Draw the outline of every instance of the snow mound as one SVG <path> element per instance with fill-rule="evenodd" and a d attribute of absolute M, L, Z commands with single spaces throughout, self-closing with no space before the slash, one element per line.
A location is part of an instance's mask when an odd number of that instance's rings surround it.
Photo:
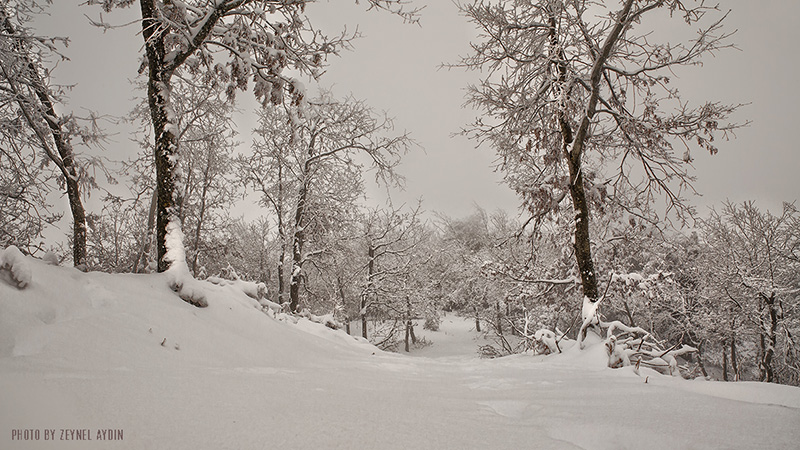
<path fill-rule="evenodd" d="M 180 300 L 170 288 L 170 274 L 120 274 L 86 273 L 17 255 L 13 266 L 27 266 L 35 282 L 20 290 L 14 284 L 0 283 L 0 448 L 118 449 L 323 448 L 338 449 L 371 448 L 406 450 L 410 448 L 463 449 L 508 448 L 586 449 L 795 448 L 800 436 L 800 389 L 766 384 L 689 381 L 644 369 L 637 376 L 630 368 L 610 369 L 603 340 L 590 334 L 583 351 L 576 345 L 548 357 L 524 355 L 496 359 L 408 357 L 384 353 L 368 343 L 311 320 L 327 321 L 325 316 L 306 318 L 270 311 L 236 285 L 193 280 L 209 304 L 201 309 Z M 443 356 L 446 349 L 466 351 L 481 338 L 466 321 L 446 320 L 440 332 L 429 332 L 434 344 L 420 352 L 419 356 Z M 43 434 L 45 429 L 89 430 L 92 441 L 55 442 L 12 440 L 12 430 L 38 430 Z M 111 443 L 102 440 L 101 430 L 115 430 L 122 439 Z"/>
<path fill-rule="evenodd" d="M 7 274 L 10 278 L 10 280 L 18 289 L 23 289 L 31 283 L 32 277 L 31 269 L 26 262 L 24 256 L 18 248 L 12 245 L 0 252 L 0 272 Z"/>

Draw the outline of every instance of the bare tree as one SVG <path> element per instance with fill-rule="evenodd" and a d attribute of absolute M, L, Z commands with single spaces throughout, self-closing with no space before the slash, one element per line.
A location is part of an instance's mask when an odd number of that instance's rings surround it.
<path fill-rule="evenodd" d="M 306 249 L 309 235 L 317 228 L 329 228 L 335 217 L 341 217 L 354 208 L 357 200 L 363 193 L 362 172 L 368 169 L 384 182 L 396 182 L 400 180 L 394 169 L 412 142 L 406 133 L 392 135 L 392 122 L 388 117 L 377 115 L 362 102 L 349 98 L 339 102 L 328 94 L 323 94 L 320 98 L 309 101 L 302 116 L 294 115 L 290 109 L 270 108 L 262 110 L 261 126 L 257 131 L 259 138 L 254 145 L 252 154 L 244 157 L 240 162 L 246 180 L 262 195 L 262 203 L 271 206 L 276 215 L 278 224 L 278 237 L 282 244 L 278 263 L 280 280 L 283 280 L 284 259 L 291 253 L 291 263 L 287 283 L 279 286 L 281 300 L 288 289 L 288 300 L 292 311 L 298 310 L 303 266 L 310 256 L 321 250 L 310 252 Z"/>
<path fill-rule="evenodd" d="M 407 289 L 400 289 L 409 285 L 409 280 L 422 262 L 415 257 L 423 240 L 420 218 L 421 204 L 414 209 L 404 212 L 402 208 L 376 209 L 369 211 L 363 220 L 363 238 L 366 256 L 364 281 L 359 296 L 359 311 L 363 338 L 368 339 L 367 320 L 369 310 L 382 307 L 394 310 L 395 315 L 407 315 L 410 307 L 410 296 Z M 408 328 L 408 318 L 404 322 Z"/>
<path fill-rule="evenodd" d="M 34 1 L 22 1 L 12 5 L 0 4 L 0 90 L 3 97 L 2 108 L 17 108 L 21 119 L 16 126 L 23 124 L 33 132 L 34 140 L 27 140 L 23 144 L 24 133 L 16 133 L 13 138 L 16 142 L 13 147 L 18 150 L 29 145 L 43 149 L 47 157 L 57 168 L 61 175 L 60 181 L 64 182 L 72 216 L 73 235 L 72 240 L 74 267 L 86 269 L 86 215 L 81 196 L 82 187 L 90 186 L 93 181 L 75 159 L 72 141 L 73 134 L 81 133 L 84 141 L 97 139 L 97 135 L 80 128 L 73 117 L 59 115 L 54 108 L 59 100 L 59 91 L 50 86 L 48 70 L 43 66 L 43 59 L 48 56 L 63 58 L 55 44 L 68 42 L 65 38 L 48 38 L 36 35 L 24 25 L 33 15 L 43 9 Z M 27 175 L 37 169 L 16 168 Z M 10 189 L 11 196 L 24 194 L 16 189 Z M 4 137 L 11 138 L 12 134 L 4 133 Z"/>
<path fill-rule="evenodd" d="M 606 2 L 583 0 L 506 0 L 492 3 L 483 0 L 460 6 L 463 13 L 480 29 L 480 39 L 459 65 L 486 73 L 480 85 L 469 87 L 469 100 L 486 114 L 465 131 L 481 142 L 487 142 L 496 149 L 508 184 L 519 193 L 531 214 L 540 215 L 556 211 L 568 195 L 574 211 L 574 253 L 586 302 L 591 305 L 599 299 L 598 278 L 593 262 L 590 222 L 592 209 L 609 202 L 651 222 L 659 220 L 649 207 L 657 195 L 665 195 L 669 211 L 684 219 L 693 212 L 683 196 L 694 178 L 686 171 L 692 161 L 690 147 L 699 147 L 716 154 L 715 140 L 736 126 L 723 122 L 737 107 L 710 102 L 692 108 L 669 83 L 671 72 L 681 66 L 699 64 L 702 57 L 730 45 L 722 26 L 725 16 L 704 2 L 673 0 L 626 0 Z M 680 44 L 660 43 L 651 34 L 657 25 L 646 20 L 659 14 L 675 16 L 698 31 L 695 36 Z M 679 144 L 687 150 L 682 154 L 675 148 Z"/>
<path fill-rule="evenodd" d="M 737 317 L 744 332 L 752 337 L 759 351 L 757 363 L 760 381 L 800 384 L 800 355 L 797 338 L 800 319 L 798 312 L 800 305 L 800 282 L 797 275 L 800 268 L 797 225 L 800 215 L 793 205 L 785 204 L 781 216 L 759 211 L 751 201 L 741 205 L 726 204 L 721 213 L 714 212 L 703 224 L 711 250 L 710 255 L 714 262 L 707 267 L 712 297 L 719 302 L 717 316 L 727 323 L 734 322 Z M 733 361 L 736 355 L 734 333 L 731 339 L 731 356 Z M 730 311 L 731 317 L 726 317 L 725 311 Z"/>

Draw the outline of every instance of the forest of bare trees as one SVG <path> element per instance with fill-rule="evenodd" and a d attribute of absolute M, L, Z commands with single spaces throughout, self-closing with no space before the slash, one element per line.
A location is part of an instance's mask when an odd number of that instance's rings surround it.
<path fill-rule="evenodd" d="M 87 271 L 139 273 L 167 272 L 176 297 L 203 307 L 202 282 L 247 282 L 267 310 L 329 318 L 325 323 L 367 339 L 382 348 L 408 351 L 416 343 L 415 326 L 436 328 L 443 310 L 467 316 L 491 340 L 478 351 L 487 358 L 525 352 L 559 352 L 561 342 L 596 333 L 607 339 L 611 366 L 639 364 L 732 381 L 752 379 L 800 386 L 800 211 L 788 201 L 779 212 L 763 210 L 754 202 L 725 203 L 702 215 L 693 207 L 693 152 L 723 153 L 726 140 L 741 125 L 729 119 L 740 105 L 683 97 L 670 81 L 673 73 L 733 46 L 725 11 L 704 2 L 684 0 L 520 0 L 460 2 L 460 11 L 478 30 L 470 51 L 451 67 L 480 71 L 480 82 L 467 88 L 467 99 L 480 117 L 462 130 L 483 150 L 496 153 L 506 184 L 520 197 L 520 211 L 476 209 L 464 218 L 425 209 L 425 204 L 367 200 L 367 183 L 386 190 L 403 186 L 402 158 L 418 150 L 412 130 L 397 130 L 391 116 L 352 96 L 317 87 L 332 56 L 351 49 L 358 32 L 318 29 L 303 0 L 90 0 L 81 6 L 93 17 L 122 8 L 139 8 L 138 33 L 142 46 L 139 75 L 130 85 L 139 102 L 125 119 L 138 150 L 118 162 L 98 159 L 112 123 L 97 120 L 103 112 L 76 114 L 66 104 L 70 89 L 57 83 L 58 63 L 68 57 L 67 39 L 35 27 L 35 17 L 48 11 L 49 1 L 3 0 L 0 8 L 0 245 Z M 363 7 L 414 25 L 425 11 L 405 0 L 368 0 Z M 692 31 L 682 43 L 660 41 L 652 36 L 651 15 Z M 256 130 L 237 128 L 235 113 L 256 117 Z M 66 220 L 67 236 L 45 238 L 45 231 Z M 256 98 L 256 111 L 239 110 L 245 94 Z M 102 26 L 114 34 L 117 24 L 87 20 L 86 27 Z"/>

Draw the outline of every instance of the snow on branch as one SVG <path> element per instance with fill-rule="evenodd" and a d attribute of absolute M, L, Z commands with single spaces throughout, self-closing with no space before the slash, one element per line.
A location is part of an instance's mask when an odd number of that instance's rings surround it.
<path fill-rule="evenodd" d="M 592 332 L 600 336 L 608 357 L 607 366 L 613 368 L 633 366 L 637 374 L 640 366 L 644 366 L 658 371 L 664 374 L 676 375 L 680 374 L 677 357 L 697 352 L 696 348 L 679 343 L 667 348 L 648 331 L 641 327 L 628 325 L 618 320 L 604 321 L 599 311 L 599 307 L 608 294 L 608 288 L 596 303 L 584 298 L 581 314 L 582 321 L 575 343 L 582 351 L 585 347 L 587 333 Z M 565 333 L 555 332 L 543 328 L 528 336 L 528 319 L 526 314 L 525 330 L 522 336 L 540 344 L 545 353 L 560 353 L 562 349 L 558 342 L 564 340 Z M 607 287 L 614 283 L 620 283 L 641 288 L 647 284 L 669 279 L 671 274 L 660 273 L 645 277 L 635 273 L 621 275 L 611 273 Z"/>
<path fill-rule="evenodd" d="M 184 301 L 198 307 L 207 307 L 208 303 L 204 289 L 200 281 L 196 280 L 192 275 L 185 260 L 185 252 L 183 244 L 183 234 L 180 228 L 180 221 L 173 217 L 170 221 L 167 227 L 167 236 L 166 240 L 167 252 L 165 259 L 169 260 L 170 264 L 169 268 L 166 272 L 170 288 Z"/>

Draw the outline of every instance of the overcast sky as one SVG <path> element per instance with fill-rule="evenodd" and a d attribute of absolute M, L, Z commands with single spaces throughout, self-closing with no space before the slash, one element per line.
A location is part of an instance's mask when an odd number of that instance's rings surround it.
<path fill-rule="evenodd" d="M 354 51 L 333 58 L 321 83 L 340 97 L 351 93 L 396 118 L 396 128 L 408 130 L 421 147 L 407 156 L 400 169 L 407 179 L 407 192 L 396 194 L 398 201 L 412 202 L 422 196 L 425 208 L 457 217 L 470 213 L 474 202 L 489 210 L 500 208 L 515 212 L 518 203 L 514 194 L 501 183 L 501 175 L 491 170 L 494 155 L 490 147 L 475 149 L 473 142 L 452 134 L 474 118 L 475 112 L 462 108 L 465 84 L 476 81 L 479 74 L 438 68 L 442 63 L 455 61 L 466 52 L 474 31 L 449 0 L 414 0 L 424 7 L 420 26 L 404 24 L 396 16 L 366 11 L 353 0 L 323 0 L 306 9 L 315 25 L 333 34 L 345 24 L 350 30 L 357 26 L 365 37 L 356 42 Z M 734 116 L 736 122 L 753 121 L 749 127 L 737 131 L 735 140 L 719 143 L 720 153 L 712 157 L 695 150 L 696 186 L 704 197 L 691 199 L 701 212 L 728 199 L 735 201 L 755 199 L 761 207 L 777 211 L 783 201 L 796 201 L 800 195 L 797 108 L 799 104 L 797 45 L 800 40 L 800 31 L 795 22 L 800 16 L 800 2 L 781 0 L 720 0 L 721 8 L 733 10 L 728 20 L 729 29 L 739 29 L 733 40 L 741 50 L 725 51 L 706 61 L 703 67 L 677 72 L 673 82 L 689 101 L 720 100 L 729 103 L 750 103 Z M 78 7 L 85 0 L 58 0 L 51 17 L 41 21 L 41 34 L 70 36 L 72 42 L 67 52 L 72 60 L 60 64 L 55 75 L 60 82 L 78 84 L 70 96 L 70 109 L 88 108 L 109 115 L 126 115 L 136 94 L 128 81 L 136 77 L 141 41 L 139 24 L 104 32 L 89 25 L 84 13 L 97 20 L 100 8 Z M 122 133 L 107 146 L 108 156 L 118 160 L 138 150 Z M 103 17 L 116 25 L 135 20 L 139 12 L 138 6 Z M 240 124 L 243 132 L 255 125 L 244 118 Z"/>

